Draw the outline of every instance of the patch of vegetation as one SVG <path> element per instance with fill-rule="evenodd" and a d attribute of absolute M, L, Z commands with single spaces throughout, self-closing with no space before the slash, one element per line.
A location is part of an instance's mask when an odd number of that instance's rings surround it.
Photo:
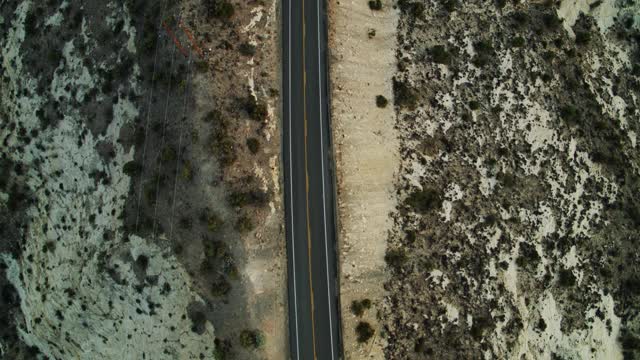
<path fill-rule="evenodd" d="M 587 45 L 591 40 L 591 33 L 588 31 L 582 30 L 580 30 L 575 32 L 575 41 L 577 45 Z"/>
<path fill-rule="evenodd" d="M 351 307 L 350 308 L 353 314 L 360 317 L 363 315 L 366 310 L 370 309 L 372 304 L 370 299 L 364 299 L 359 301 L 357 300 L 352 301 Z"/>
<path fill-rule="evenodd" d="M 243 233 L 247 233 L 254 229 L 254 225 L 252 221 L 249 216 L 245 215 L 241 215 L 237 220 L 236 223 L 235 228 L 238 232 Z"/>
<path fill-rule="evenodd" d="M 451 55 L 446 49 L 443 45 L 437 45 L 432 47 L 429 51 L 430 54 L 434 62 L 441 64 L 448 65 L 450 64 L 451 60 Z"/>
<path fill-rule="evenodd" d="M 410 15 L 412 19 L 416 19 L 422 17 L 424 13 L 425 7 L 424 3 L 420 2 L 412 2 L 408 0 L 398 0 L 398 5 L 401 11 Z"/>
<path fill-rule="evenodd" d="M 383 5 L 381 0 L 370 0 L 368 3 L 370 9 L 375 11 L 379 11 L 382 10 Z"/>
<path fill-rule="evenodd" d="M 525 44 L 525 40 L 523 37 L 519 36 L 516 37 L 511 40 L 511 44 L 513 47 L 520 48 L 524 46 Z"/>
<path fill-rule="evenodd" d="M 559 112 L 560 117 L 570 125 L 574 125 L 578 123 L 580 120 L 580 113 L 578 109 L 574 106 L 572 105 L 567 105 L 560 108 L 560 114 Z"/>
<path fill-rule="evenodd" d="M 388 266 L 397 270 L 401 268 L 405 265 L 408 260 L 405 249 L 400 248 L 393 249 L 387 249 L 384 259 Z"/>
<path fill-rule="evenodd" d="M 535 268 L 541 260 L 541 258 L 537 251 L 535 246 L 525 242 L 521 242 L 519 245 L 519 255 L 516 260 L 516 264 L 522 268 Z"/>
<path fill-rule="evenodd" d="M 414 89 L 405 81 L 400 81 L 394 78 L 393 83 L 394 99 L 395 105 L 396 105 L 402 108 L 414 109 L 417 103 L 418 99 Z"/>
<path fill-rule="evenodd" d="M 563 287 L 570 287 L 575 285 L 576 281 L 575 275 L 573 273 L 570 269 L 561 269 L 558 273 L 558 284 Z"/>
<path fill-rule="evenodd" d="M 258 101 L 253 95 L 249 95 L 245 104 L 245 108 L 251 119 L 261 122 L 265 121 L 268 115 L 268 110 L 266 102 Z"/>
<path fill-rule="evenodd" d="M 202 2 L 206 12 L 207 17 L 211 18 L 224 19 L 230 19 L 234 14 L 234 7 L 229 1 L 225 0 L 203 0 Z"/>
<path fill-rule="evenodd" d="M 253 137 L 251 137 L 246 140 L 246 144 L 249 150 L 252 154 L 257 154 L 260 148 L 260 144 L 258 139 Z"/>
<path fill-rule="evenodd" d="M 209 215 L 207 222 L 207 229 L 211 232 L 215 232 L 219 230 L 224 224 L 224 222 L 217 214 L 213 213 Z"/>
<path fill-rule="evenodd" d="M 251 57 L 255 55 L 256 51 L 256 46 L 250 43 L 246 42 L 245 42 L 241 44 L 240 44 L 238 48 L 239 52 L 244 56 Z"/>
<path fill-rule="evenodd" d="M 416 212 L 424 214 L 432 210 L 440 208 L 442 204 L 442 193 L 436 189 L 430 188 L 423 188 L 425 189 L 414 191 L 416 192 L 411 193 L 405 201 L 406 204 L 413 208 Z"/>
<path fill-rule="evenodd" d="M 240 333 L 239 340 L 240 343 L 244 348 L 254 350 L 262 347 L 265 343 L 265 336 L 263 332 L 256 329 L 252 330 L 246 329 Z"/>
<path fill-rule="evenodd" d="M 268 200 L 268 195 L 266 192 L 259 190 L 250 190 L 246 191 L 233 191 L 227 198 L 231 206 L 237 207 L 252 206 L 263 206 L 267 204 Z"/>
<path fill-rule="evenodd" d="M 357 336 L 357 341 L 361 343 L 364 343 L 368 341 L 375 334 L 375 330 L 372 327 L 368 322 L 360 321 L 362 322 L 359 322 L 355 329 Z"/>
<path fill-rule="evenodd" d="M 134 161 L 128 161 L 123 167 L 123 172 L 127 175 L 131 177 L 137 176 L 138 175 L 142 172 L 143 168 L 138 162 Z"/>
<path fill-rule="evenodd" d="M 232 287 L 230 283 L 223 277 L 225 276 L 218 276 L 213 281 L 211 285 L 211 295 L 215 297 L 220 297 L 225 296 L 230 292 Z"/>
<path fill-rule="evenodd" d="M 460 4 L 458 0 L 444 0 L 442 4 L 442 5 L 444 9 L 445 10 L 450 13 L 456 11 Z"/>
<path fill-rule="evenodd" d="M 387 106 L 388 102 L 388 100 L 382 95 L 377 95 L 376 98 L 376 106 L 380 108 L 384 108 Z"/>

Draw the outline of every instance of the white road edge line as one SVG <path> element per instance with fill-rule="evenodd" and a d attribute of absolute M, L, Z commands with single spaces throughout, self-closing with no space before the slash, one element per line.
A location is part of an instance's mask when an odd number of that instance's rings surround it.
<path fill-rule="evenodd" d="M 294 296 L 295 337 L 296 347 L 295 359 L 299 359 L 300 350 L 299 347 L 298 312 L 297 305 L 297 293 L 295 259 L 295 243 L 294 222 L 293 218 L 294 214 L 293 207 L 293 177 L 292 164 L 293 160 L 292 155 L 292 124 L 291 85 L 291 0 L 289 0 L 288 5 L 288 71 L 289 75 L 288 80 L 289 84 L 288 95 L 289 104 L 288 109 L 289 116 L 288 120 L 289 124 L 289 156 L 290 186 L 290 210 L 291 232 L 292 261 Z"/>
<path fill-rule="evenodd" d="M 319 92 L 320 134 L 321 165 L 322 177 L 323 216 L 324 229 L 325 251 L 327 287 L 327 297 L 329 312 L 330 338 L 331 344 L 331 359 L 335 359 L 332 317 L 331 286 L 329 271 L 328 252 L 327 226 L 326 215 L 325 175 L 324 165 L 323 128 L 324 130 L 323 118 L 322 95 L 322 79 L 321 75 L 322 71 L 321 60 L 321 48 L 320 19 L 320 3 L 322 0 L 317 0 L 317 24 L 318 46 L 318 68 Z"/>

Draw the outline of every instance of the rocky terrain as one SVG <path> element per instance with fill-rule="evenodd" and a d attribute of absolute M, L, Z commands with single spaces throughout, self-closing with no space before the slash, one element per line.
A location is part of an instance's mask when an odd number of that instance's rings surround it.
<path fill-rule="evenodd" d="M 125 358 L 175 359 L 216 358 L 280 358 L 286 349 L 284 298 L 284 257 L 278 165 L 277 23 L 275 1 L 260 2 L 119 0 L 99 2 L 38 1 L 1 1 L 0 6 L 0 142 L 0 302 L 0 358 L 14 359 Z"/>
<path fill-rule="evenodd" d="M 372 11 L 400 11 L 398 30 L 397 69 L 393 84 L 401 160 L 396 185 L 398 205 L 392 216 L 394 222 L 385 257 L 391 275 L 380 316 L 384 326 L 373 330 L 386 339 L 385 357 L 391 359 L 538 359 L 640 359 L 640 322 L 638 315 L 640 288 L 638 233 L 640 224 L 638 128 L 640 124 L 640 4 L 636 1 L 616 0 L 512 1 L 401 0 L 394 4 L 382 1 L 380 10 L 372 3 Z"/>

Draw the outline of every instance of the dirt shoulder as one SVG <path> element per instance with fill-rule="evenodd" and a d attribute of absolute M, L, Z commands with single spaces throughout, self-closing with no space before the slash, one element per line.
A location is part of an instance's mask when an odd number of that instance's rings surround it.
<path fill-rule="evenodd" d="M 376 106 L 376 96 L 381 95 L 388 99 L 392 98 L 391 79 L 395 70 L 395 53 L 397 12 L 390 8 L 375 12 L 370 10 L 366 1 L 331 2 L 329 11 L 330 27 L 329 33 L 331 54 L 332 107 L 331 111 L 335 154 L 336 154 L 339 230 L 340 288 L 342 321 L 345 352 L 346 359 L 383 358 L 384 341 L 380 336 L 380 327 L 376 315 L 380 308 L 384 291 L 382 284 L 386 281 L 384 257 L 386 249 L 387 233 L 391 227 L 390 213 L 395 207 L 393 188 L 396 171 L 399 165 L 397 136 L 394 129 L 395 115 L 391 102 L 385 107 Z M 355 329 L 360 321 L 367 321 L 376 331 L 375 338 L 371 343 L 361 344 L 357 341 Z M 360 316 L 355 316 L 351 309 L 353 301 L 371 300 L 372 306 Z"/>

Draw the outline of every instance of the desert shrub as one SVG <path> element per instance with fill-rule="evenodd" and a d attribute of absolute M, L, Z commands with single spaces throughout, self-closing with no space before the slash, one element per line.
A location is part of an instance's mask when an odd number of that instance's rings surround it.
<path fill-rule="evenodd" d="M 505 7 L 506 5 L 506 0 L 495 0 L 495 4 L 497 8 L 501 9 Z"/>
<path fill-rule="evenodd" d="M 247 42 L 243 42 L 245 43 L 240 44 L 238 48 L 239 51 L 242 55 L 247 56 L 254 56 L 256 52 L 256 46 Z"/>
<path fill-rule="evenodd" d="M 469 107 L 470 109 L 475 111 L 475 110 L 479 109 L 480 105 L 478 101 L 470 101 L 469 103 Z"/>
<path fill-rule="evenodd" d="M 414 19 L 422 17 L 425 9 L 425 5 L 421 2 L 412 2 L 408 0 L 401 0 L 397 2 L 401 11 L 410 15 Z"/>
<path fill-rule="evenodd" d="M 459 6 L 459 1 L 457 0 L 444 0 L 442 4 L 444 9 L 448 12 L 452 12 L 456 10 Z"/>
<path fill-rule="evenodd" d="M 429 51 L 430 54 L 434 62 L 447 65 L 450 63 L 451 59 L 451 54 L 447 51 L 445 47 L 441 45 L 437 45 L 432 47 Z"/>
<path fill-rule="evenodd" d="M 535 246 L 525 242 L 521 242 L 519 245 L 519 255 L 516 260 L 517 265 L 522 268 L 533 267 L 537 266 L 541 259 L 541 258 L 536 249 Z"/>
<path fill-rule="evenodd" d="M 180 174 L 183 179 L 187 181 L 191 181 L 193 178 L 193 169 L 191 164 L 190 161 L 186 161 L 183 165 Z"/>
<path fill-rule="evenodd" d="M 441 192 L 435 189 L 431 188 L 425 188 L 422 190 L 418 190 L 410 194 L 406 200 L 406 204 L 413 208 L 415 211 L 423 214 L 435 209 L 440 208 L 442 201 L 442 196 Z"/>
<path fill-rule="evenodd" d="M 211 295 L 215 297 L 219 297 L 227 295 L 230 291 L 232 286 L 231 285 L 224 277 L 225 276 L 219 276 L 212 282 L 211 287 Z"/>
<path fill-rule="evenodd" d="M 250 190 L 246 191 L 233 191 L 227 198 L 230 204 L 235 207 L 252 206 L 263 206 L 267 204 L 268 199 L 268 195 L 266 192 L 259 190 Z"/>
<path fill-rule="evenodd" d="M 175 149 L 171 146 L 167 146 L 162 150 L 161 154 L 161 158 L 162 162 L 168 162 L 173 161 L 175 160 L 177 155 Z"/>
<path fill-rule="evenodd" d="M 186 230 L 191 229 L 193 225 L 192 219 L 191 218 L 187 216 L 184 216 L 180 218 L 179 223 L 179 227 Z"/>
<path fill-rule="evenodd" d="M 230 19 L 234 14 L 234 8 L 232 4 L 226 0 L 203 0 L 203 5 L 204 5 L 207 17 L 211 18 L 226 19 Z"/>
<path fill-rule="evenodd" d="M 367 299 L 364 299 L 360 301 L 356 300 L 352 301 L 351 308 L 352 313 L 356 315 L 357 316 L 362 316 L 366 310 L 370 309 L 371 305 L 371 300 Z"/>
<path fill-rule="evenodd" d="M 361 343 L 365 343 L 366 342 L 373 336 L 375 332 L 371 325 L 367 322 L 362 321 L 357 324 L 355 331 L 356 331 L 357 336 L 357 341 Z"/>
<path fill-rule="evenodd" d="M 257 349 L 261 347 L 265 344 L 265 336 L 262 331 L 258 330 L 252 330 L 244 329 L 240 334 L 239 339 L 240 343 L 244 348 L 251 349 Z"/>
<path fill-rule="evenodd" d="M 253 96 L 249 95 L 245 103 L 245 109 L 249 115 L 253 120 L 261 122 L 267 119 L 268 113 L 268 109 L 266 103 L 259 101 Z"/>
<path fill-rule="evenodd" d="M 560 117 L 570 125 L 574 125 L 578 123 L 580 118 L 580 114 L 578 109 L 575 106 L 571 105 L 565 105 L 567 106 L 562 106 L 560 109 Z"/>
<path fill-rule="evenodd" d="M 587 31 L 576 31 L 575 36 L 575 41 L 577 45 L 584 45 L 588 44 L 591 40 L 591 33 Z"/>
<path fill-rule="evenodd" d="M 199 311 L 195 311 L 195 312 L 189 314 L 189 316 L 192 322 L 192 325 L 191 330 L 195 333 L 200 334 L 204 333 L 206 321 L 207 321 L 206 316 L 203 312 Z"/>
<path fill-rule="evenodd" d="M 388 100 L 382 95 L 377 95 L 376 98 L 376 103 L 377 107 L 381 108 L 385 108 L 387 106 L 388 102 Z"/>
<path fill-rule="evenodd" d="M 134 161 L 130 161 L 126 163 L 125 163 L 123 167 L 123 172 L 127 175 L 131 177 L 139 175 L 142 171 L 143 168 L 138 162 Z"/>
<path fill-rule="evenodd" d="M 195 64 L 196 70 L 200 73 L 204 73 L 208 71 L 209 69 L 209 65 L 207 61 L 197 61 Z"/>
<path fill-rule="evenodd" d="M 558 273 L 558 284 L 563 287 L 569 287 L 575 285 L 576 279 L 573 273 L 570 269 L 561 269 Z"/>
<path fill-rule="evenodd" d="M 407 82 L 394 79 L 393 81 L 394 99 L 395 105 L 399 106 L 399 107 L 412 109 L 415 108 L 417 101 L 418 100 L 414 90 Z"/>
<path fill-rule="evenodd" d="M 222 118 L 222 115 L 220 111 L 216 110 L 211 110 L 203 117 L 203 121 L 206 122 L 211 123 L 215 123 L 219 122 Z"/>
<path fill-rule="evenodd" d="M 241 233 L 246 233 L 251 231 L 254 227 L 254 225 L 250 218 L 246 215 L 242 215 L 237 219 L 235 227 L 236 230 Z"/>
<path fill-rule="evenodd" d="M 207 227 L 209 231 L 214 232 L 218 231 L 222 226 L 225 222 L 216 214 L 214 213 L 209 215 L 207 222 Z"/>
<path fill-rule="evenodd" d="M 511 16 L 516 25 L 521 26 L 528 24 L 529 20 L 529 16 L 525 13 L 521 11 L 515 11 Z"/>
<path fill-rule="evenodd" d="M 525 44 L 525 40 L 523 37 L 519 36 L 516 37 L 511 40 L 511 45 L 518 48 L 523 47 Z"/>
<path fill-rule="evenodd" d="M 382 9 L 382 1 L 380 0 L 370 0 L 368 3 L 370 9 L 373 10 L 378 11 Z"/>
<path fill-rule="evenodd" d="M 246 140 L 246 144 L 249 150 L 252 154 L 257 154 L 259 150 L 260 146 L 259 140 L 257 138 L 251 137 Z"/>
<path fill-rule="evenodd" d="M 542 21 L 545 27 L 552 30 L 558 29 L 561 23 L 561 22 L 557 15 L 555 11 L 551 11 L 551 12 L 544 13 L 542 16 Z"/>
<path fill-rule="evenodd" d="M 511 188 L 515 185 L 516 181 L 516 177 L 513 174 L 509 173 L 501 172 L 497 174 L 497 179 L 503 186 L 507 188 Z"/>
<path fill-rule="evenodd" d="M 376 34 L 376 30 L 374 29 L 369 29 L 367 33 L 368 38 L 370 39 L 374 38 Z"/>
<path fill-rule="evenodd" d="M 384 258 L 387 265 L 395 269 L 399 269 L 407 263 L 408 259 L 405 250 L 401 248 L 397 248 L 395 249 L 388 249 L 386 253 Z"/>

